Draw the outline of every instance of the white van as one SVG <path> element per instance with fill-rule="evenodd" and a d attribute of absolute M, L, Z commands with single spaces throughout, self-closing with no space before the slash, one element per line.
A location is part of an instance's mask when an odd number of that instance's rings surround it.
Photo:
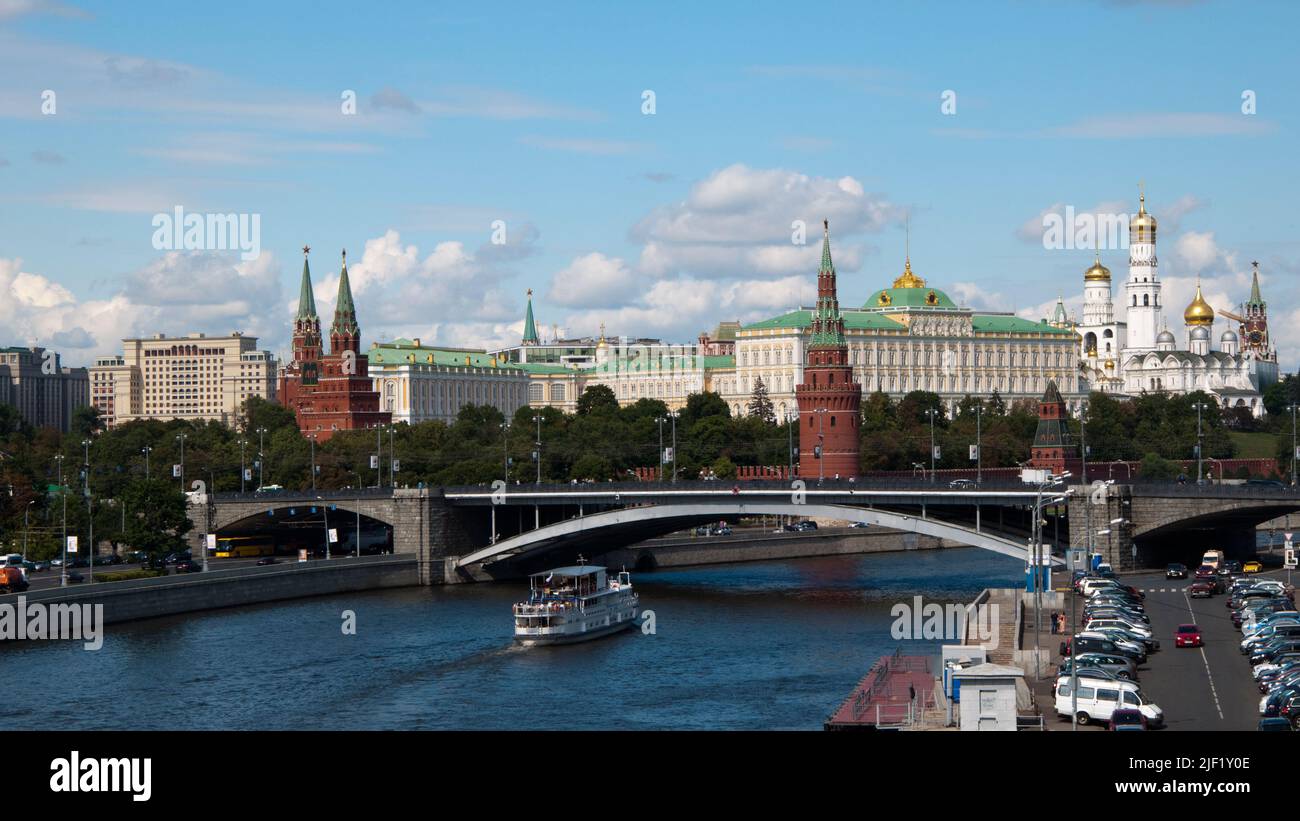
<path fill-rule="evenodd" d="M 1108 722 L 1114 711 L 1122 707 L 1139 710 L 1147 720 L 1149 728 L 1163 726 L 1163 711 L 1154 703 L 1145 698 L 1135 682 L 1125 681 L 1115 681 L 1084 677 L 1079 679 L 1077 701 L 1078 723 L 1082 725 L 1094 721 Z M 1071 680 L 1069 676 L 1061 676 L 1057 681 L 1055 701 L 1056 713 L 1063 718 L 1069 719 L 1076 702 L 1071 692 Z"/>
<path fill-rule="evenodd" d="M 1209 550 L 1204 555 L 1202 561 L 1202 565 L 1211 565 L 1217 570 L 1222 564 L 1225 558 L 1223 551 L 1217 550 Z"/>

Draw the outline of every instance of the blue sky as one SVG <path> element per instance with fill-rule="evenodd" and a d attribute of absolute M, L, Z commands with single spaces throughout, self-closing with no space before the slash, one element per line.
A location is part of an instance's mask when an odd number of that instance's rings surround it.
<path fill-rule="evenodd" d="M 1161 224 L 1159 255 L 1167 304 L 1181 310 L 1200 276 L 1211 304 L 1228 309 L 1247 296 L 1250 260 L 1258 260 L 1285 369 L 1294 369 L 1300 337 L 1300 249 L 1290 195 L 1296 190 L 1297 62 L 1292 40 L 1300 14 L 1288 3 L 1110 2 L 715 4 L 494 4 L 486 10 L 433 3 L 58 3 L 0 0 L 0 291 L 4 343 L 52 344 L 77 363 L 119 349 L 122 335 L 243 329 L 284 352 L 305 242 L 310 245 L 319 308 L 332 310 L 340 249 L 347 246 L 365 342 L 402 335 L 449 345 L 489 346 L 518 339 L 527 287 L 544 332 L 609 332 L 687 341 L 722 319 L 755 320 L 812 299 L 820 219 L 830 218 L 843 303 L 858 304 L 901 271 L 908 218 L 914 270 L 971 307 L 1042 316 L 1060 293 L 1077 312 L 1089 250 L 1045 250 L 1036 229 L 1048 208 L 1135 210 L 1139 179 Z M 152 217 L 180 205 L 190 212 L 259 214 L 262 253 L 251 262 L 218 252 L 177 252 L 153 247 Z M 1128 271 L 1123 248 L 1102 252 L 1119 286 Z M 790 243 L 793 220 L 810 225 L 808 246 Z M 56 113 L 40 112 L 46 89 L 56 92 Z M 344 91 L 356 92 L 356 114 L 340 110 Z M 956 114 L 940 111 L 944 91 L 956 93 Z M 505 221 L 506 242 L 491 243 L 493 221 Z M 1256 114 L 1242 113 L 1244 90 L 1255 92 Z M 646 89 L 655 92 L 655 113 L 641 113 Z"/>

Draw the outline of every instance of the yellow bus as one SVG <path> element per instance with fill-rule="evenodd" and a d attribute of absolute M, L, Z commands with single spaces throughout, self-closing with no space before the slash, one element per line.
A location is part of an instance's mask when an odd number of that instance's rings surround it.
<path fill-rule="evenodd" d="M 271 556 L 274 552 L 274 544 L 263 537 L 249 536 L 251 537 L 219 537 L 214 556 L 219 558 Z"/>

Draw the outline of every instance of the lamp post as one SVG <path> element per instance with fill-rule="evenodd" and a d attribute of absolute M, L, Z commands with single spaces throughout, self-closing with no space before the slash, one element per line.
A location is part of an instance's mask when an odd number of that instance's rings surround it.
<path fill-rule="evenodd" d="M 29 501 L 24 509 L 24 529 L 23 552 L 23 558 L 26 562 L 28 549 L 29 521 L 29 515 L 30 507 L 35 503 L 36 499 Z"/>
<path fill-rule="evenodd" d="M 84 451 L 83 477 L 83 484 L 87 510 L 88 522 L 88 533 L 87 554 L 89 558 L 89 583 L 93 584 L 94 564 L 94 543 L 92 501 L 91 491 L 89 485 L 90 464 L 89 459 L 89 450 L 90 440 L 86 439 L 82 441 Z"/>
<path fill-rule="evenodd" d="M 1031 531 L 1032 537 L 1032 574 L 1035 598 L 1035 678 L 1041 678 L 1041 602 L 1043 553 L 1041 519 L 1043 504 L 1043 490 L 1062 484 L 1071 474 L 1067 471 L 1055 476 L 1049 475 L 1045 481 L 1038 484 L 1035 498 L 1034 515 Z M 1049 503 L 1058 503 L 1068 497 L 1071 490 L 1067 489 L 1065 493 L 1050 500 Z"/>
<path fill-rule="evenodd" d="M 818 443 L 816 451 L 816 456 L 818 461 L 819 475 L 818 481 L 819 487 L 824 481 L 824 419 L 828 409 L 824 407 L 820 407 L 814 410 L 818 417 Z"/>
<path fill-rule="evenodd" d="M 59 488 L 62 504 L 62 539 L 63 545 L 60 586 L 65 588 L 68 584 L 67 559 L 66 503 L 66 495 L 63 478 L 64 455 L 60 453 L 55 456 L 58 466 Z"/>
<path fill-rule="evenodd" d="M 265 486 L 264 477 L 264 465 L 265 461 L 264 446 L 264 436 L 267 430 L 263 427 L 259 427 L 256 431 L 259 436 L 258 465 L 259 473 L 259 491 L 263 490 Z"/>
<path fill-rule="evenodd" d="M 659 483 L 663 484 L 664 474 L 663 467 L 664 463 L 663 444 L 663 425 L 666 420 L 662 415 L 654 419 L 658 426 L 658 450 L 657 454 Z"/>
<path fill-rule="evenodd" d="M 1296 471 L 1297 463 L 1297 431 L 1296 418 L 1297 410 L 1300 406 L 1296 404 L 1292 404 L 1285 408 L 1292 413 L 1293 421 L 1293 435 L 1292 462 L 1290 482 L 1291 486 L 1295 487 L 1297 483 Z"/>
<path fill-rule="evenodd" d="M 977 441 L 976 445 L 977 467 L 977 485 L 982 485 L 982 444 L 981 440 L 982 432 L 982 412 L 983 402 L 982 400 L 976 405 L 977 419 Z"/>
<path fill-rule="evenodd" d="M 676 421 L 680 414 L 678 410 L 673 410 L 668 414 L 672 421 L 672 441 L 672 482 L 675 483 L 677 478 L 676 459 L 677 454 L 676 443 Z"/>
<path fill-rule="evenodd" d="M 925 415 L 929 418 L 930 428 L 930 482 L 933 484 L 935 480 L 935 456 L 934 423 L 935 417 L 938 413 L 938 409 L 930 408 L 925 410 Z"/>
<path fill-rule="evenodd" d="M 183 433 L 178 433 L 175 438 L 180 444 L 180 487 L 183 494 L 185 491 L 184 468 L 184 448 L 187 435 Z"/>
<path fill-rule="evenodd" d="M 1209 408 L 1205 403 L 1201 402 L 1193 404 L 1197 411 L 1197 443 L 1196 448 L 1197 470 L 1197 479 L 1196 483 L 1199 487 L 1203 482 L 1202 469 L 1202 452 L 1203 448 L 1202 427 L 1202 410 Z"/>
<path fill-rule="evenodd" d="M 389 484 L 390 488 L 395 487 L 395 468 L 396 464 L 394 442 L 395 425 L 390 423 L 387 427 L 389 435 L 389 458 L 388 462 L 389 466 Z"/>
<path fill-rule="evenodd" d="M 794 477 L 793 433 L 794 423 L 798 416 L 787 410 L 786 415 L 786 419 L 788 434 L 788 469 L 787 482 Z"/>
<path fill-rule="evenodd" d="M 150 471 L 150 454 L 152 450 L 152 446 L 145 446 L 141 451 L 145 458 L 146 466 L 146 481 L 150 480 L 151 476 Z"/>
<path fill-rule="evenodd" d="M 245 452 L 247 441 L 241 438 L 239 442 L 241 450 L 240 490 L 241 494 L 245 493 L 246 458 Z"/>
<path fill-rule="evenodd" d="M 1080 416 L 1081 438 L 1081 461 L 1082 459 L 1081 480 L 1083 485 L 1087 486 L 1088 482 L 1087 477 L 1087 459 L 1088 453 L 1086 441 L 1086 416 L 1088 405 L 1086 401 L 1081 402 L 1079 412 Z"/>
<path fill-rule="evenodd" d="M 316 491 L 316 475 L 315 450 L 316 434 L 312 433 L 308 437 L 310 444 L 310 448 L 311 454 L 310 458 L 311 464 L 311 489 L 313 493 Z"/>
<path fill-rule="evenodd" d="M 376 488 L 382 488 L 382 425 L 377 423 L 375 424 L 377 446 L 376 447 L 375 464 L 377 473 Z"/>
<path fill-rule="evenodd" d="M 542 416 L 540 413 L 533 416 L 533 420 L 537 426 L 534 456 L 534 460 L 536 464 L 536 483 L 540 486 L 541 466 L 541 449 L 542 445 L 541 436 L 541 428 Z"/>

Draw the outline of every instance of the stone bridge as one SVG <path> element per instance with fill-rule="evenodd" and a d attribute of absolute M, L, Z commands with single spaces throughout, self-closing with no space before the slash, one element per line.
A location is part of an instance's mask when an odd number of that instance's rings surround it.
<path fill-rule="evenodd" d="M 588 556 L 703 523 L 746 515 L 826 516 L 943 538 L 1023 558 L 1037 489 L 1018 482 L 987 482 L 978 487 L 950 487 L 922 481 L 874 481 L 791 485 L 781 482 L 640 482 L 573 485 L 506 485 L 463 487 L 215 494 L 191 501 L 192 544 L 197 549 L 205 535 L 292 521 L 306 528 L 319 528 L 321 544 L 327 528 L 337 529 L 343 538 L 370 525 L 391 527 L 393 551 L 418 556 L 422 582 L 433 583 L 480 575 L 516 575 L 536 564 L 583 551 Z M 1043 530 L 1047 543 L 1059 533 L 1058 557 L 1066 545 L 1099 551 L 1119 570 L 1177 560 L 1190 564 L 1207 548 L 1218 547 L 1237 557 L 1252 554 L 1254 525 L 1300 508 L 1300 496 L 1293 489 L 1251 485 L 1096 484 L 1071 486 L 1069 501 Z"/>

